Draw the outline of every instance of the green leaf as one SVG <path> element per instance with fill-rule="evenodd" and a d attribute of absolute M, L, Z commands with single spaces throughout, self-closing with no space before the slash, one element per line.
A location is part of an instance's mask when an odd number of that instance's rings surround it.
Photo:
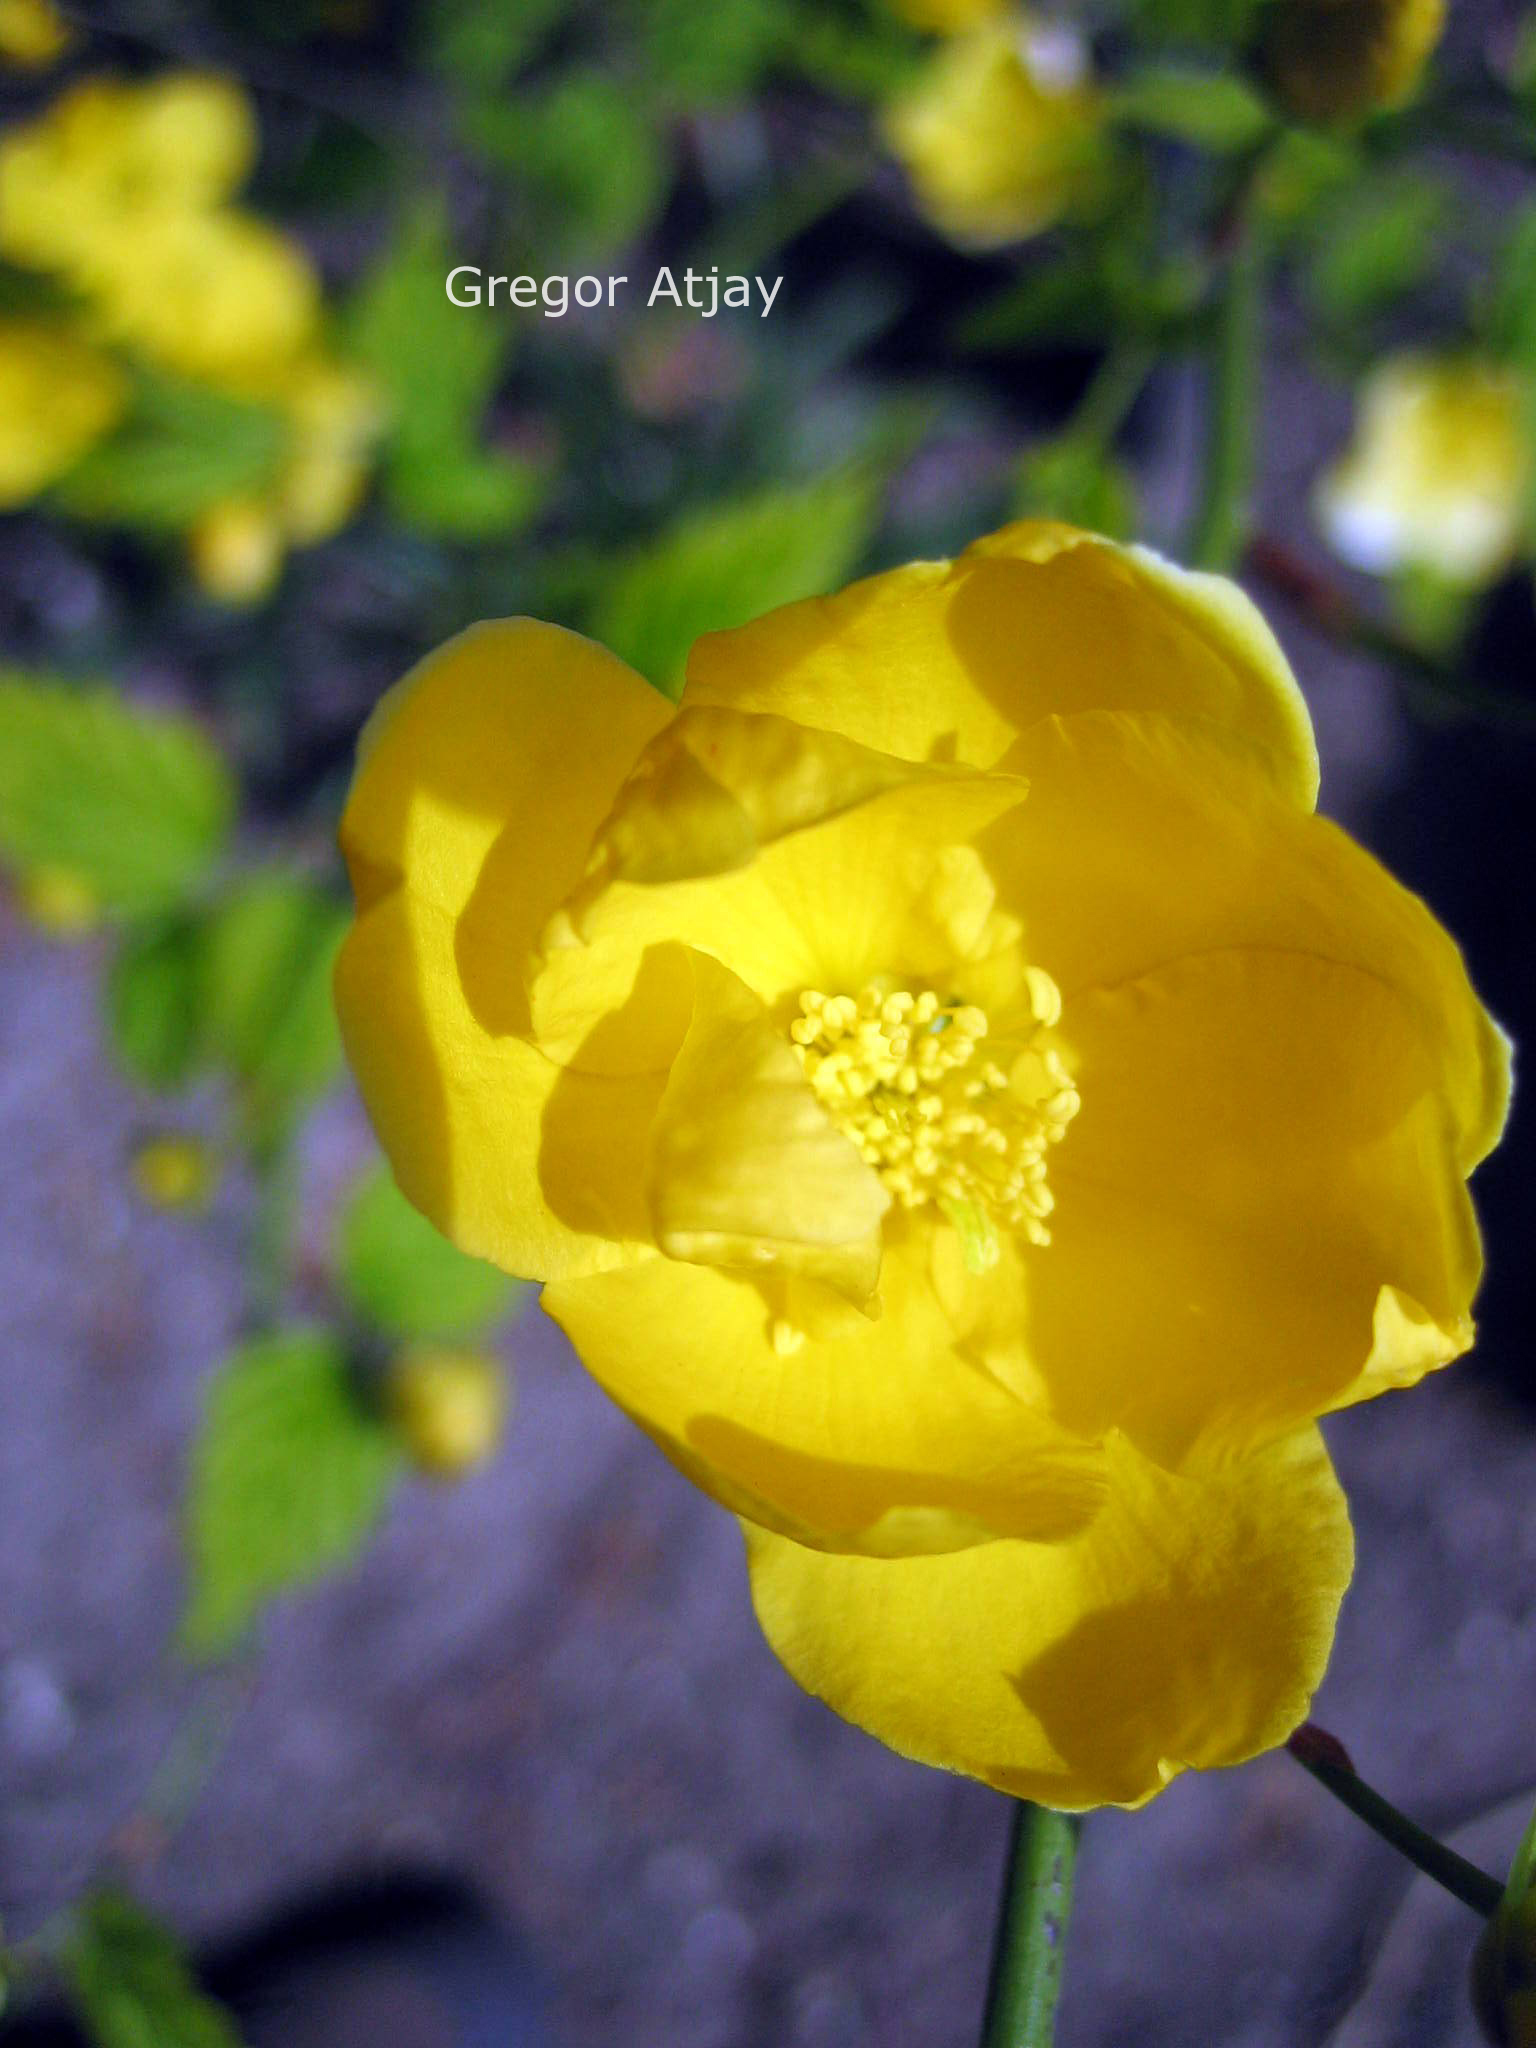
<path fill-rule="evenodd" d="M 468 1338 L 480 1336 L 528 1291 L 486 1262 L 460 1252 L 401 1194 L 389 1170 L 384 1167 L 361 1183 L 342 1216 L 338 1244 L 338 1279 L 359 1314 L 392 1336 L 411 1338 Z"/>
<path fill-rule="evenodd" d="M 349 918 L 336 898 L 303 877 L 270 871 L 241 880 L 211 914 L 201 938 L 199 1029 L 206 1054 L 245 1084 L 249 1117 L 259 1125 L 323 1091 L 340 1070 L 341 1050 L 331 993 L 332 968 Z"/>
<path fill-rule="evenodd" d="M 1536 370 L 1536 203 L 1528 202 L 1517 214 L 1505 242 L 1498 267 L 1487 325 L 1490 345 L 1497 352 Z"/>
<path fill-rule="evenodd" d="M 175 917 L 129 931 L 114 958 L 105 988 L 107 1016 L 118 1054 L 129 1075 L 152 1089 L 167 1091 L 181 1087 L 191 1076 L 200 1054 L 200 932 L 194 919 Z"/>
<path fill-rule="evenodd" d="M 235 804 L 231 779 L 218 755 L 199 729 L 186 719 L 143 711 L 106 689 L 86 689 L 0 672 L 0 859 L 23 869 L 55 866 L 85 881 L 108 911 L 120 914 L 169 908 L 196 886 L 223 850 Z"/>
<path fill-rule="evenodd" d="M 1346 329 L 1385 310 L 1437 269 L 1454 202 L 1446 187 L 1437 180 L 1396 169 L 1390 178 L 1372 182 L 1337 200 L 1326 211 L 1327 229 L 1308 272 L 1307 287 L 1313 304 L 1324 318 Z"/>
<path fill-rule="evenodd" d="M 53 501 L 78 518 L 155 530 L 182 531 L 205 509 L 231 497 L 259 492 L 275 478 L 288 441 L 288 425 L 276 410 L 201 385 L 166 377 L 145 375 L 139 380 L 134 405 L 120 429 L 88 452 L 53 489 Z"/>
<path fill-rule="evenodd" d="M 434 69 L 463 88 L 482 92 L 500 87 L 537 52 L 570 10 L 570 0 L 518 0 L 512 5 L 488 4 L 488 0 L 440 0 L 424 15 L 431 35 L 430 61 Z"/>
<path fill-rule="evenodd" d="M 1069 435 L 1030 450 L 1021 463 L 1017 511 L 1019 515 L 1053 517 L 1115 539 L 1132 539 L 1138 522 L 1134 485 L 1124 468 L 1094 443 Z"/>
<path fill-rule="evenodd" d="M 835 476 L 808 486 L 775 487 L 730 504 L 707 507 L 688 515 L 655 543 L 630 553 L 615 566 L 595 605 L 592 633 L 670 695 L 679 688 L 687 650 L 701 633 L 736 626 L 780 604 L 823 593 L 845 581 L 866 548 L 878 514 L 879 492 L 869 475 Z"/>
<path fill-rule="evenodd" d="M 528 519 L 538 500 L 535 474 L 526 462 L 484 451 L 478 445 L 484 414 L 504 368 L 512 332 L 503 310 L 455 307 L 448 299 L 444 281 L 455 262 L 440 201 L 419 205 L 402 221 L 392 247 L 353 300 L 347 323 L 351 355 L 371 370 L 386 393 L 392 420 L 385 479 L 394 508 L 406 522 L 423 530 L 467 538 L 508 531 Z"/>
<path fill-rule="evenodd" d="M 697 0 L 648 0 L 641 11 L 648 61 L 670 103 L 683 108 L 705 107 L 744 97 L 792 41 L 794 22 L 787 0 L 715 0 L 710 10 L 709 32 L 701 35 Z"/>
<path fill-rule="evenodd" d="M 1202 49 L 1236 49 L 1250 41 L 1263 0 L 1134 0 L 1133 10 L 1138 31 L 1153 42 L 1167 42 Z"/>
<path fill-rule="evenodd" d="M 229 2013 L 199 1989 L 184 1950 L 173 1934 L 130 1898 L 114 1889 L 90 1893 L 76 1909 L 62 1957 L 63 1972 L 80 2017 L 97 2048 L 239 2048 L 239 2036 Z"/>
<path fill-rule="evenodd" d="M 484 102 L 468 117 L 468 138 L 497 166 L 520 177 L 542 214 L 542 247 L 559 252 L 561 260 L 602 260 L 649 227 L 660 212 L 670 180 L 670 166 L 653 121 L 636 102 L 633 90 L 597 72 L 568 73 L 539 97 L 527 95 Z"/>
<path fill-rule="evenodd" d="M 1252 148 L 1273 127 L 1274 117 L 1262 97 L 1235 75 L 1169 66 L 1150 67 L 1124 82 L 1110 100 L 1111 115 L 1124 125 L 1181 141 L 1215 154 L 1230 154 Z"/>
<path fill-rule="evenodd" d="M 217 1655 L 233 1646 L 270 1598 L 347 1565 L 358 1555 L 386 1505 L 400 1466 L 399 1450 L 381 1420 L 362 1406 L 338 1341 L 328 1332 L 293 1329 L 253 1339 L 228 1358 L 209 1386 L 203 1423 L 193 1449 L 187 1512 L 189 1599 L 182 1627 L 183 1645 L 195 1656 Z"/>

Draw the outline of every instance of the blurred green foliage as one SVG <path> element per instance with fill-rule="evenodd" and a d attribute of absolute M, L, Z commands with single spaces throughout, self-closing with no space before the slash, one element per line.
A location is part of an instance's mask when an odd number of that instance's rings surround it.
<path fill-rule="evenodd" d="M 73 1914 L 63 1956 L 63 1973 L 79 2015 L 99 2048 L 238 2048 L 239 2037 L 226 2012 L 199 1991 L 185 1953 L 160 1922 L 118 1889 L 101 1889 L 87 1896 Z"/>

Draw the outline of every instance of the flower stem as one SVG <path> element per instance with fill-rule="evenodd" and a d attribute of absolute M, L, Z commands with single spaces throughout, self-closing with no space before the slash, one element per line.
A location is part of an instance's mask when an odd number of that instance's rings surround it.
<path fill-rule="evenodd" d="M 1489 1917 L 1500 1904 L 1504 1888 L 1497 1881 L 1419 1827 L 1359 1777 L 1339 1741 L 1312 1723 L 1305 1723 L 1291 1736 L 1286 1749 L 1332 1794 L 1420 1870 L 1479 1915 Z"/>
<path fill-rule="evenodd" d="M 1235 566 L 1247 539 L 1254 464 L 1254 426 L 1260 410 L 1259 380 L 1261 363 L 1264 263 L 1261 232 L 1256 222 L 1240 217 L 1235 224 L 1225 286 L 1218 309 L 1212 366 L 1212 394 L 1202 498 L 1189 546 L 1189 556 L 1194 565 L 1227 573 Z"/>
<path fill-rule="evenodd" d="M 1015 1804 L 980 2048 L 1051 2048 L 1061 1985 L 1066 1929 L 1070 1913 L 1079 1822 L 1075 1818 L 1019 1800 Z"/>

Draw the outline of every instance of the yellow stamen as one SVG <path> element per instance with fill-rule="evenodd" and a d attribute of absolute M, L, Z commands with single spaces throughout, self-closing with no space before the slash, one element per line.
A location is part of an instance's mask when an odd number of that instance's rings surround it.
<path fill-rule="evenodd" d="M 1032 967 L 1025 978 L 1033 1017 L 1023 1035 L 1003 1047 L 990 1040 L 986 1013 L 974 1004 L 946 1003 L 932 990 L 913 992 L 871 983 L 856 998 L 806 990 L 788 1032 L 800 1063 L 822 1105 L 903 1208 L 937 1205 L 959 1230 L 971 1269 L 983 1272 L 998 1260 L 997 1230 L 1017 1230 L 1038 1246 L 1048 1244 L 1052 1198 L 1046 1183 L 1046 1157 L 1080 1107 L 1080 1098 L 1059 1053 L 1041 1038 L 1060 1018 L 1060 992 L 1045 972 Z"/>

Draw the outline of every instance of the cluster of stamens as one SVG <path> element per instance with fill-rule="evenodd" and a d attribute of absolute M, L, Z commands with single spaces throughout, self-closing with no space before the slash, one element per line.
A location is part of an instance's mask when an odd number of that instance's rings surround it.
<path fill-rule="evenodd" d="M 996 1257 L 994 1230 L 1015 1230 L 1041 1246 L 1050 1241 L 1046 1220 L 1053 1207 L 1046 1169 L 1047 1149 L 1061 1138 L 1081 1101 L 1058 1052 L 1038 1036 L 1059 1017 L 1059 995 L 1049 977 L 1032 968 L 1028 982 L 1033 1021 L 1021 1037 L 1004 1047 L 989 1039 L 987 1014 L 974 1004 L 946 1003 L 931 989 L 915 993 L 871 983 L 856 998 L 805 990 L 788 1033 L 818 1100 L 904 1209 L 934 1203 L 971 1236 L 982 1235 Z"/>

